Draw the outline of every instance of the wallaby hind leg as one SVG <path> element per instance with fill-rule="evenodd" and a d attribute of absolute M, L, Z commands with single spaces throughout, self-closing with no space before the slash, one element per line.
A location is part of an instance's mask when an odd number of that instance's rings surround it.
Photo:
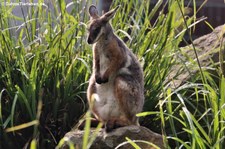
<path fill-rule="evenodd" d="M 137 113 L 141 112 L 141 111 L 143 107 L 144 98 L 142 89 L 143 89 L 139 81 L 132 76 L 130 75 L 119 75 L 121 76 L 117 76 L 115 80 L 115 95 L 117 100 L 120 107 L 120 109 L 122 109 L 128 121 L 130 121 L 130 124 L 135 125 L 139 125 L 138 120 L 138 119 L 136 116 Z"/>
<path fill-rule="evenodd" d="M 121 127 L 123 127 L 131 124 L 130 123 L 127 119 L 119 118 L 121 119 L 112 119 L 108 120 L 105 124 L 105 128 L 106 132 L 110 132 L 114 129 Z"/>

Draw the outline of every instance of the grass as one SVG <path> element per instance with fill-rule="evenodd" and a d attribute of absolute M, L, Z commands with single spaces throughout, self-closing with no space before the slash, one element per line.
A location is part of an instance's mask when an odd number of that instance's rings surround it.
<path fill-rule="evenodd" d="M 0 146 L 4 148 L 54 148 L 68 131 L 78 122 L 80 117 L 87 110 L 86 97 L 86 90 L 89 77 L 91 73 L 92 57 L 91 47 L 86 42 L 86 26 L 89 19 L 86 12 L 90 2 L 84 3 L 77 1 L 67 4 L 60 0 L 46 3 L 46 6 L 30 7 L 19 7 L 23 13 L 22 18 L 15 16 L 12 12 L 15 7 L 0 5 L 0 124 Z M 138 57 L 143 66 L 145 81 L 145 95 L 146 99 L 143 113 L 139 114 L 142 124 L 163 134 L 165 146 L 169 148 L 220 148 L 224 147 L 225 93 L 225 82 L 221 67 L 209 66 L 217 71 L 219 83 L 215 82 L 211 74 L 192 58 L 188 58 L 190 64 L 196 67 L 201 71 L 191 78 L 191 82 L 185 84 L 174 90 L 168 88 L 168 84 L 171 80 L 166 79 L 172 67 L 178 64 L 177 55 L 182 54 L 182 50 L 179 46 L 184 39 L 185 31 L 191 38 L 191 32 L 196 22 L 196 13 L 195 0 L 190 1 L 193 5 L 193 16 L 186 16 L 185 11 L 184 1 L 169 0 L 164 3 L 160 0 L 153 6 L 148 0 L 138 1 L 123 1 L 115 0 L 112 7 L 119 4 L 122 6 L 112 22 L 115 31 L 126 43 Z M 186 68 L 191 69 L 186 63 L 181 63 L 182 71 Z M 83 149 L 88 145 L 89 140 L 85 139 Z M 134 141 L 127 138 L 129 142 L 138 148 Z M 13 21 L 19 21 L 22 25 L 15 25 Z M 72 9 L 71 12 L 67 12 L 68 7 Z M 218 51 L 224 50 L 222 45 Z M 221 60 L 220 66 L 223 66 L 223 60 Z M 24 11 L 28 12 L 26 16 Z"/>

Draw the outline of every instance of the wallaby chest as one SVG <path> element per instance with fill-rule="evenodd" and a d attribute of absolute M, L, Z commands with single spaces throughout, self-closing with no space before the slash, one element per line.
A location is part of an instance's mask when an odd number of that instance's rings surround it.
<path fill-rule="evenodd" d="M 108 50 L 107 52 L 107 47 L 101 46 L 99 45 L 98 47 L 97 45 L 95 49 L 98 57 L 95 59 L 98 60 L 99 66 L 99 70 L 101 75 L 103 75 L 108 68 L 110 64 L 110 57 L 109 53 L 110 54 Z"/>
<path fill-rule="evenodd" d="M 122 114 L 119 106 L 117 102 L 116 98 L 114 94 L 114 82 L 111 81 L 104 84 L 98 85 L 100 84 L 96 84 L 96 95 L 99 97 L 95 98 L 95 100 L 94 107 L 101 118 L 102 120 L 107 121 L 111 118 L 113 117 L 116 118 L 120 117 Z"/>

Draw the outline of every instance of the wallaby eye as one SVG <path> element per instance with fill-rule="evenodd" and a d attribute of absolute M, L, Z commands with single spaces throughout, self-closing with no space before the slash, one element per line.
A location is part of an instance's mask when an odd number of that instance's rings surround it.
<path fill-rule="evenodd" d="M 93 30 L 93 34 L 96 36 L 97 36 L 101 29 L 101 27 L 97 27 L 97 28 Z"/>

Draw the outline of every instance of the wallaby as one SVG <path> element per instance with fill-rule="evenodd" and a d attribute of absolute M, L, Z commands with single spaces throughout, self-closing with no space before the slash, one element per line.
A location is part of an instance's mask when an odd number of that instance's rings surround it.
<path fill-rule="evenodd" d="M 142 111 L 143 106 L 144 102 L 144 94 L 143 71 L 135 55 L 130 51 L 122 40 L 118 36 L 114 34 L 113 29 L 109 22 L 114 16 L 119 6 L 112 10 L 99 17 L 97 9 L 93 4 L 89 8 L 89 13 L 91 18 L 90 23 L 88 27 L 89 35 L 87 40 L 88 44 L 93 44 L 93 72 L 91 77 L 89 81 L 89 84 L 87 92 L 87 96 L 90 108 L 93 114 L 97 120 L 102 122 L 105 124 L 105 128 L 107 132 L 115 128 L 130 125 L 139 125 L 138 120 L 136 114 Z"/>

